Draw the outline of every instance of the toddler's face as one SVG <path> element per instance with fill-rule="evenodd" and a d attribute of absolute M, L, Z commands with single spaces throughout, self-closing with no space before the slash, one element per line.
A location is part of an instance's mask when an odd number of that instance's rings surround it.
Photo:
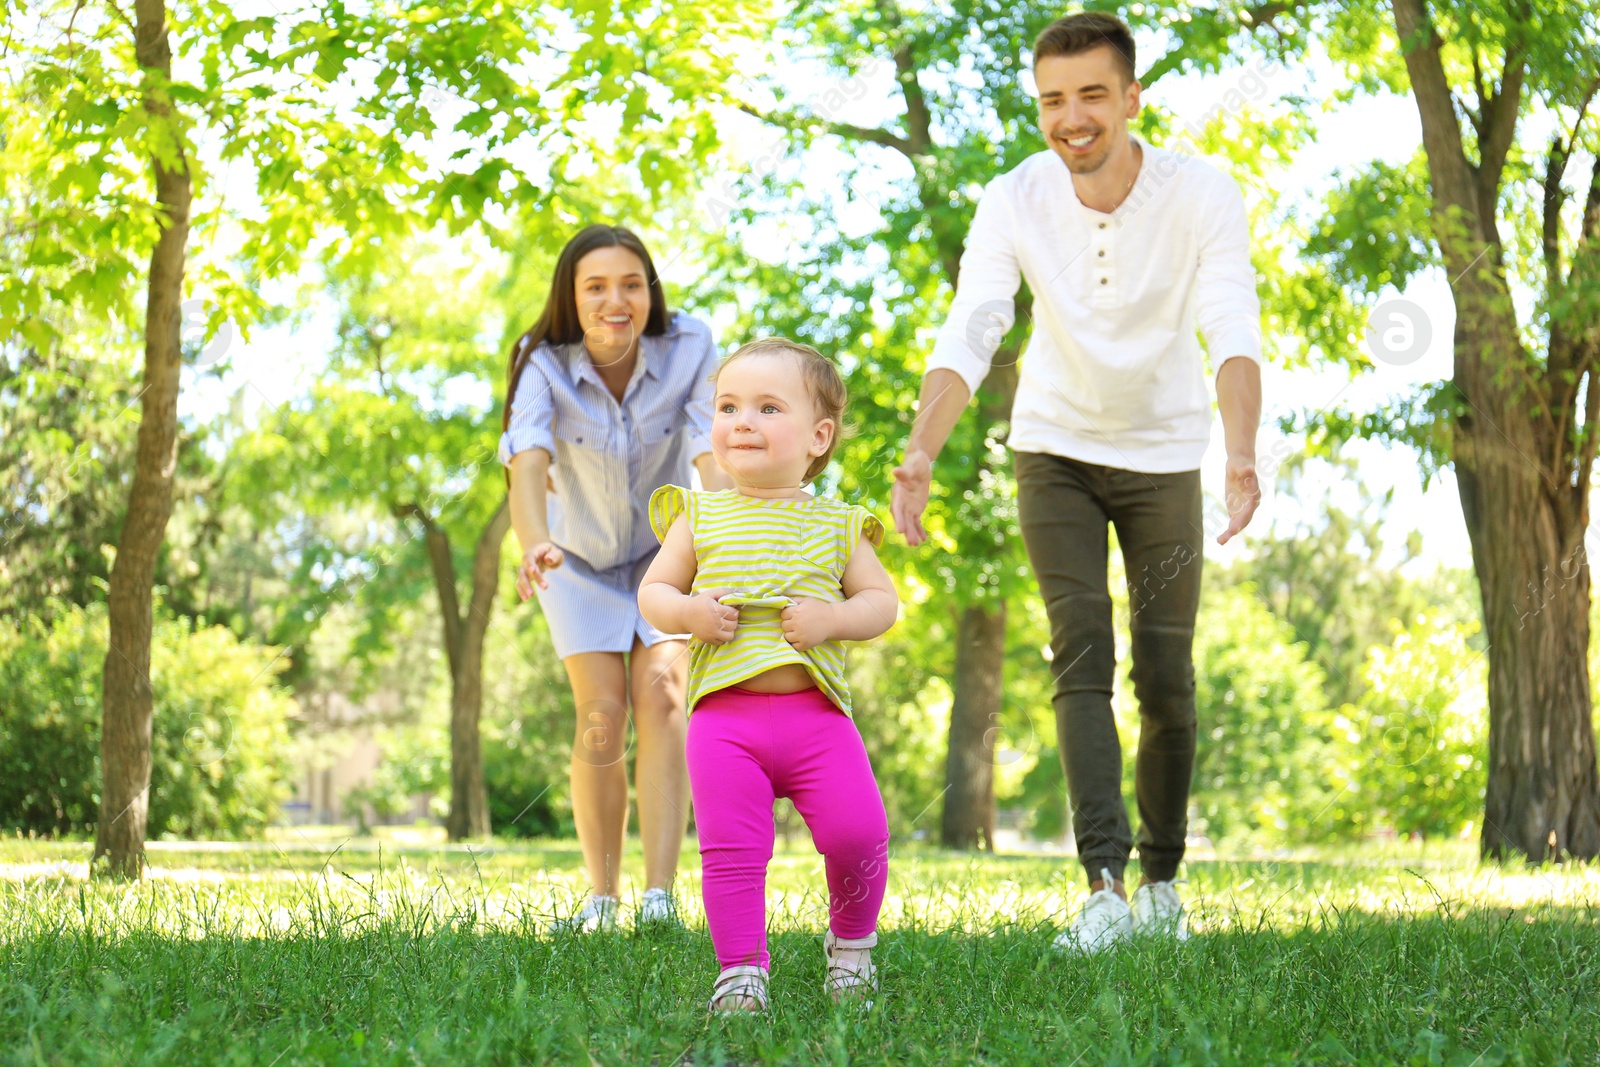
<path fill-rule="evenodd" d="M 817 417 L 797 359 L 779 351 L 735 359 L 724 368 L 717 381 L 711 441 L 717 462 L 740 488 L 767 489 L 798 489 L 812 460 L 826 451 L 834 432 L 834 420 Z"/>

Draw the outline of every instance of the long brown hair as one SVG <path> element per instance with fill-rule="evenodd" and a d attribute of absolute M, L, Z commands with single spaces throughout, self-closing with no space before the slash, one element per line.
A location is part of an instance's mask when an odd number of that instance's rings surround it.
<path fill-rule="evenodd" d="M 668 313 L 663 289 L 649 252 L 638 236 L 626 228 L 596 222 L 584 228 L 569 240 L 558 257 L 545 307 L 534 324 L 513 346 L 508 359 L 507 384 L 502 413 L 502 431 L 509 430 L 513 400 L 521 373 L 531 352 L 545 341 L 555 345 L 576 343 L 584 337 L 576 300 L 576 271 L 579 260 L 597 248 L 620 246 L 634 252 L 644 264 L 650 296 L 650 308 L 643 333 L 650 337 L 665 333 Z"/>

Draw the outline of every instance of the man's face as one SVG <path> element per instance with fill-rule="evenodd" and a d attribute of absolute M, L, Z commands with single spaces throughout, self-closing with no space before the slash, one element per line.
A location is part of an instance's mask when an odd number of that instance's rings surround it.
<path fill-rule="evenodd" d="M 1046 57 L 1035 64 L 1034 74 L 1039 96 L 1039 125 L 1051 149 L 1064 160 L 1073 174 L 1092 174 L 1100 169 L 1115 150 L 1119 151 L 1128 141 L 1128 122 L 1138 114 L 1140 86 L 1137 80 L 1126 84 L 1110 44 L 1074 55 Z"/>

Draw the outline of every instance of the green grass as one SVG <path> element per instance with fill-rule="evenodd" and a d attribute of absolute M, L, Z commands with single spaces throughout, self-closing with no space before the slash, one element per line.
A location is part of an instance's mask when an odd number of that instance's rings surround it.
<path fill-rule="evenodd" d="M 979 1063 L 1104 1064 L 1416 1063 L 1487 1067 L 1502 1064 L 1600 1064 L 1600 869 L 1482 869 L 1463 845 L 1332 851 L 1270 859 L 1190 862 L 1186 890 L 1198 935 L 1185 947 L 1153 942 L 1097 959 L 1062 958 L 1049 945 L 1082 894 L 1075 865 L 1059 855 L 978 857 L 901 846 L 894 854 L 879 951 L 885 990 L 873 1012 L 834 1009 L 821 992 L 824 903 L 820 860 L 806 848 L 780 853 L 772 868 L 772 1012 L 768 1018 L 708 1018 L 703 1005 L 717 967 L 699 908 L 696 856 L 686 849 L 681 890 L 688 930 L 554 939 L 539 932 L 549 916 L 572 908 L 581 888 L 574 842 L 448 848 L 377 841 L 306 841 L 299 836 L 252 846 L 155 845 L 150 877 L 138 884 L 85 883 L 86 844 L 0 840 L 0 1063 L 453 1064 Z"/>

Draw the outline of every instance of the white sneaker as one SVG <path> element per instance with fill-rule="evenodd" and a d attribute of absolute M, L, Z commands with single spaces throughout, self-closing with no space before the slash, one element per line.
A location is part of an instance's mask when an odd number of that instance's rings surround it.
<path fill-rule="evenodd" d="M 1184 910 L 1173 881 L 1145 882 L 1136 890 L 1131 901 L 1132 921 L 1133 929 L 1140 934 L 1169 937 L 1181 942 L 1189 938 Z"/>
<path fill-rule="evenodd" d="M 1102 869 L 1103 889 L 1091 893 L 1083 906 L 1079 916 L 1070 929 L 1058 935 L 1054 943 L 1058 950 L 1082 954 L 1092 954 L 1107 950 L 1128 939 L 1133 931 L 1132 912 L 1129 904 L 1116 894 L 1113 888 L 1114 881 L 1108 869 Z"/>
<path fill-rule="evenodd" d="M 659 887 L 648 889 L 644 894 L 635 915 L 635 927 L 640 927 L 657 924 L 665 924 L 677 927 L 682 926 L 675 901 L 667 890 Z"/>
<path fill-rule="evenodd" d="M 572 916 L 554 920 L 549 925 L 550 933 L 590 933 L 603 930 L 608 931 L 615 929 L 617 919 L 618 901 L 616 897 L 594 894 L 582 909 Z"/>

